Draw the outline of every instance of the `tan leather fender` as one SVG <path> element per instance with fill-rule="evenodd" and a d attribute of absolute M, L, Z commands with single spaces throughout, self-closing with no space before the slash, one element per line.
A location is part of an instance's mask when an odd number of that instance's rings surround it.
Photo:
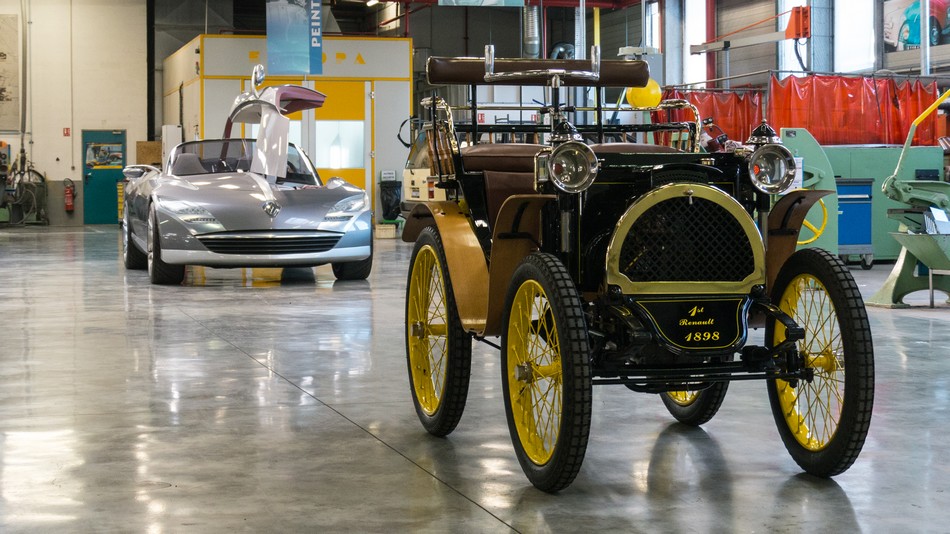
<path fill-rule="evenodd" d="M 811 207 L 823 197 L 834 192 L 829 190 L 795 190 L 787 194 L 775 204 L 769 215 L 766 257 L 766 270 L 769 290 L 771 291 L 779 271 L 791 254 L 795 252 L 800 231 L 804 220 Z"/>
<path fill-rule="evenodd" d="M 527 254 L 539 249 L 541 224 L 540 209 L 547 203 L 556 199 L 554 195 L 523 194 L 511 196 L 504 202 L 495 221 L 490 262 L 490 277 L 487 295 L 488 299 L 487 313 L 483 336 L 493 336 L 500 335 L 502 331 L 502 320 L 506 294 L 514 271 Z"/>
<path fill-rule="evenodd" d="M 465 330 L 479 334 L 484 330 L 486 313 L 488 306 L 488 293 L 486 289 L 489 285 L 488 267 L 484 254 L 467 216 L 454 201 L 418 203 L 412 210 L 403 230 L 402 240 L 413 243 L 426 226 L 436 226 L 442 241 L 451 284 L 460 320 Z"/>

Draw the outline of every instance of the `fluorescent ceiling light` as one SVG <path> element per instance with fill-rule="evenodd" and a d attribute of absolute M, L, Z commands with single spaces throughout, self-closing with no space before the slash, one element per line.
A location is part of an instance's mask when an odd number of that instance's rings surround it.
<path fill-rule="evenodd" d="M 368 0 L 366 4 L 368 7 L 371 6 L 375 5 L 379 3 L 379 0 Z"/>

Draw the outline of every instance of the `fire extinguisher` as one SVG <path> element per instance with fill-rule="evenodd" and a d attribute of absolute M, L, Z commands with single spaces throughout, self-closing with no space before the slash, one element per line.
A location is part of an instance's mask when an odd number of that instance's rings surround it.
<path fill-rule="evenodd" d="M 64 207 L 66 212 L 74 212 L 75 186 L 73 180 L 66 178 L 64 180 Z"/>

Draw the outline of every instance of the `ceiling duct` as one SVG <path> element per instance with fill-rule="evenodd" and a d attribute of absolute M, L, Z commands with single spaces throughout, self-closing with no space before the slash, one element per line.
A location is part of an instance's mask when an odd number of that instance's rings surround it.
<path fill-rule="evenodd" d="M 539 58 L 541 46 L 540 33 L 540 10 L 538 6 L 523 7 L 522 19 L 523 23 L 523 36 L 522 57 L 527 58 Z"/>

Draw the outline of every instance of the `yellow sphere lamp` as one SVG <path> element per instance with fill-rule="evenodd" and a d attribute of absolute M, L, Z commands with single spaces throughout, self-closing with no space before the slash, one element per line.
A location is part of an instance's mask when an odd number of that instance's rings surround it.
<path fill-rule="evenodd" d="M 645 87 L 630 87 L 626 89 L 626 100 L 631 107 L 638 108 L 650 108 L 658 106 L 662 98 L 662 91 L 659 85 L 654 79 L 650 78 Z"/>

